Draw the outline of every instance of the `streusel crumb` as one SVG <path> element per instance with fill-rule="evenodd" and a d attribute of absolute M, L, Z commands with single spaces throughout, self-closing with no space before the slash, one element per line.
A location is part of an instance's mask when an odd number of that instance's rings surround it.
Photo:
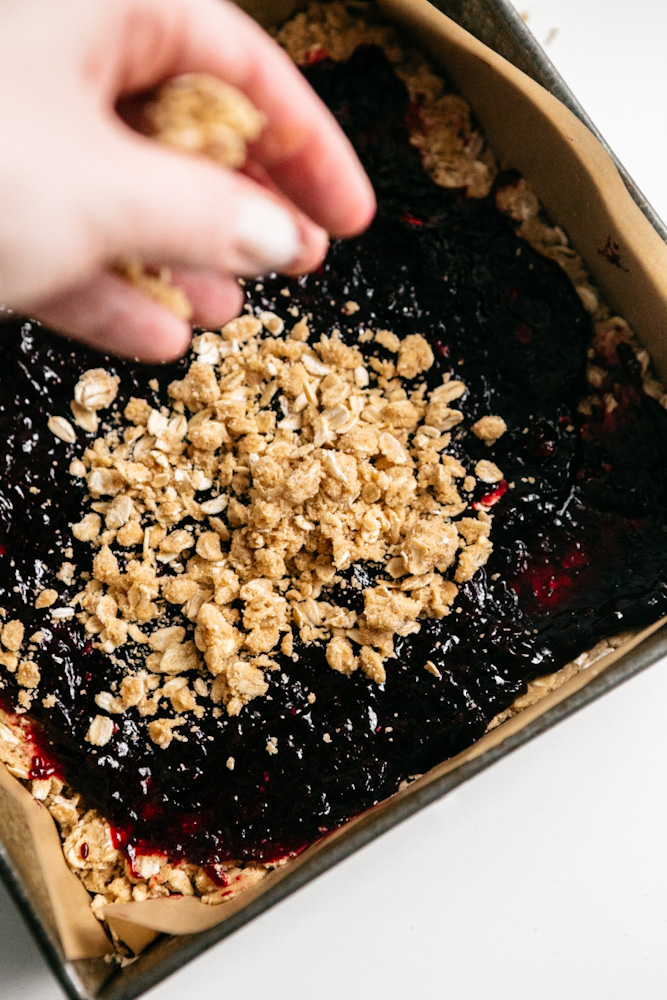
<path fill-rule="evenodd" d="M 204 156 L 227 168 L 233 169 L 243 167 L 247 156 L 247 145 L 258 138 L 265 124 L 265 118 L 241 91 L 213 76 L 193 73 L 177 77 L 163 84 L 143 108 L 142 126 L 146 135 L 167 146 L 186 152 Z M 171 271 L 167 267 L 151 268 L 135 256 L 118 262 L 115 269 L 118 274 L 184 320 L 191 321 L 193 314 L 192 306 L 183 290 L 171 283 Z"/>

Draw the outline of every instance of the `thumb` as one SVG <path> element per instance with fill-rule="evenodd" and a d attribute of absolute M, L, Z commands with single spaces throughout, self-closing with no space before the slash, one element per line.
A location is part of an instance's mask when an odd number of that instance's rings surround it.
<path fill-rule="evenodd" d="M 205 268 L 236 276 L 254 276 L 274 271 L 293 270 L 297 261 L 302 271 L 317 266 L 326 252 L 327 234 L 279 195 L 268 191 L 247 176 L 221 167 L 202 158 L 163 147 L 143 138 L 133 136 L 122 139 L 120 153 L 109 162 L 111 195 L 108 204 L 111 215 L 108 221 L 110 244 L 107 249 L 111 257 L 138 253 L 148 261 Z"/>

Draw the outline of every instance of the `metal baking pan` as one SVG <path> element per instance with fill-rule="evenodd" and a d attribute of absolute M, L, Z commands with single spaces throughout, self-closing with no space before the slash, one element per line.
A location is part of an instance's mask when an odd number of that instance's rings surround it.
<path fill-rule="evenodd" d="M 263 911 L 373 839 L 473 776 L 506 754 L 667 655 L 667 632 L 662 629 L 641 643 L 581 689 L 547 711 L 505 741 L 404 799 L 365 817 L 344 836 L 327 845 L 319 853 L 223 923 L 193 937 L 164 937 L 159 939 L 132 964 L 121 970 L 100 959 L 69 962 L 64 958 L 46 900 L 27 870 L 19 871 L 0 842 L 0 875 L 33 933 L 45 957 L 70 1000 L 133 1000 Z M 580 118 L 606 146 L 604 140 L 508 0 L 436 0 L 434 5 L 546 88 Z M 667 229 L 612 152 L 608 149 L 632 197 L 660 237 L 667 242 Z"/>

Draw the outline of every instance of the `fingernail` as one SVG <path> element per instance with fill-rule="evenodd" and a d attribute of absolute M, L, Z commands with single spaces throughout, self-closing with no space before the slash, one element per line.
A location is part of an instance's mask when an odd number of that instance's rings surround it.
<path fill-rule="evenodd" d="M 301 248 L 298 229 L 290 214 L 278 205 L 268 199 L 260 198 L 245 198 L 239 208 L 237 220 L 237 237 L 239 250 L 250 259 L 251 264 L 257 264 L 259 272 L 283 268 L 295 259 Z"/>

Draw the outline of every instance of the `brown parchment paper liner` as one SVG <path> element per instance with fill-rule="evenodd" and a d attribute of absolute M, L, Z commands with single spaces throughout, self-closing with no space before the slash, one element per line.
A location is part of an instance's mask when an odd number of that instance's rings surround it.
<path fill-rule="evenodd" d="M 110 951 L 110 942 L 101 925 L 90 909 L 90 896 L 78 878 L 69 869 L 64 858 L 61 839 L 55 823 L 47 809 L 30 794 L 8 771 L 4 765 L 0 765 L 0 825 L 3 844 L 19 868 L 31 872 L 31 880 L 35 881 L 36 872 L 40 873 L 45 892 L 65 955 L 70 960 L 103 956 Z"/>
<path fill-rule="evenodd" d="M 378 0 L 377 8 L 413 34 L 470 103 L 496 156 L 504 166 L 517 167 L 529 180 L 551 218 L 567 231 L 572 246 L 579 252 L 609 304 L 628 320 L 649 350 L 659 374 L 667 378 L 667 267 L 667 248 L 630 197 L 612 161 L 599 142 L 577 118 L 535 82 L 423 0 Z M 500 744 L 592 680 L 665 624 L 664 618 L 606 654 L 539 701 L 503 723 L 457 757 L 443 763 L 388 800 L 345 825 L 228 902 L 211 907 L 191 897 L 169 897 L 107 906 L 103 913 L 114 934 L 137 955 L 159 933 L 181 935 L 199 932 L 226 920 L 369 817 L 393 808 L 393 804 Z M 64 952 L 69 959 L 96 957 L 110 951 L 110 944 L 90 910 L 88 893 L 67 867 L 55 823 L 47 811 L 0 764 L 0 836 L 20 871 L 36 865 L 41 871 Z M 300 4 L 246 0 L 242 5 L 265 25 L 275 25 L 293 13 Z"/>

